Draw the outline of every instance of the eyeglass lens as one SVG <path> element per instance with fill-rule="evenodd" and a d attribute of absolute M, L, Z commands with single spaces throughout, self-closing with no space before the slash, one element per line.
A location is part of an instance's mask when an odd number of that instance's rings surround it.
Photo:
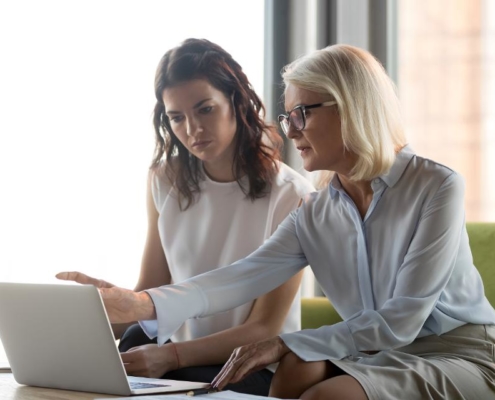
<path fill-rule="evenodd" d="M 295 108 L 289 113 L 288 118 L 282 114 L 279 118 L 279 121 L 285 134 L 289 132 L 289 126 L 291 126 L 297 130 L 303 130 L 305 122 L 304 119 L 304 113 L 302 108 Z"/>
<path fill-rule="evenodd" d="M 291 111 L 289 115 L 289 121 L 296 130 L 302 130 L 304 127 L 304 116 L 302 108 L 296 108 Z"/>

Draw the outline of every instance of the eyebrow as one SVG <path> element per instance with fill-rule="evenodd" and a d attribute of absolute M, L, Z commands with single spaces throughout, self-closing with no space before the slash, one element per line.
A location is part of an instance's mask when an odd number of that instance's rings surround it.
<path fill-rule="evenodd" d="M 204 103 L 210 100 L 212 100 L 212 98 L 207 98 L 200 101 L 193 106 L 193 109 L 196 109 L 202 106 L 203 104 Z M 182 112 L 173 110 L 169 110 L 165 112 L 167 113 L 165 114 L 182 114 L 180 113 Z"/>
<path fill-rule="evenodd" d="M 289 110 L 285 110 L 286 114 L 287 113 L 293 110 L 297 107 L 303 106 L 307 106 L 309 104 L 304 103 L 301 103 L 297 104 Z M 285 109 L 285 106 L 284 107 Z"/>

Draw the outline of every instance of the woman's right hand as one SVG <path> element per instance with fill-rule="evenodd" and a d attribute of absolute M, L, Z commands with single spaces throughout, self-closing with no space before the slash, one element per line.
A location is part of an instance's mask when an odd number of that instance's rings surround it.
<path fill-rule="evenodd" d="M 156 319 L 156 314 L 153 303 L 149 295 L 145 292 L 136 292 L 132 290 L 121 288 L 103 280 L 96 279 L 79 272 L 61 272 L 56 275 L 57 279 L 72 281 L 82 284 L 89 284 L 93 285 L 99 289 L 103 301 L 109 318 L 111 323 L 127 323 L 142 320 Z"/>
<path fill-rule="evenodd" d="M 56 274 L 56 278 L 61 280 L 72 281 L 76 282 L 80 284 L 87 284 L 92 285 L 98 288 L 111 288 L 116 286 L 106 281 L 94 278 L 87 275 L 83 273 L 77 271 L 73 271 L 69 272 L 66 271 Z"/>
<path fill-rule="evenodd" d="M 160 378 L 168 372 L 179 368 L 179 362 L 177 354 L 173 347 L 174 345 L 170 343 L 159 347 L 157 344 L 151 344 L 143 345 L 131 348 L 127 352 L 121 353 L 121 357 L 128 375 L 136 376 L 140 376 L 152 378 Z"/>

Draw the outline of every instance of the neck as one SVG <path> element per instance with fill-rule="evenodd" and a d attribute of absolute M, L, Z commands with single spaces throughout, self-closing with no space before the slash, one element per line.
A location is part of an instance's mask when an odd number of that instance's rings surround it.
<path fill-rule="evenodd" d="M 206 174 L 211 180 L 218 182 L 231 182 L 236 180 L 233 171 L 232 172 L 233 167 L 232 163 L 219 163 L 203 162 L 203 167 Z"/>
<path fill-rule="evenodd" d="M 371 181 L 352 181 L 344 175 L 338 174 L 338 177 L 344 189 L 349 196 L 353 201 L 358 209 L 360 213 L 362 218 L 365 216 L 373 197 L 373 191 L 371 185 Z"/>

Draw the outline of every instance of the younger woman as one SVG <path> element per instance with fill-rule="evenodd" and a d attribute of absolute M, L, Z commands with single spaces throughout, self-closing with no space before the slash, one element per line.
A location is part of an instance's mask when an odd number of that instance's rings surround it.
<path fill-rule="evenodd" d="M 155 79 L 156 104 L 153 118 L 156 135 L 156 149 L 148 186 L 148 232 L 139 279 L 135 291 L 176 283 L 226 265 L 246 256 L 259 247 L 274 231 L 283 219 L 298 206 L 302 197 L 315 190 L 308 181 L 280 161 L 279 150 L 281 139 L 276 130 L 263 122 L 264 107 L 238 63 L 222 48 L 206 40 L 189 39 L 164 55 L 158 66 Z M 301 273 L 273 291 L 221 314 L 187 321 L 174 332 L 170 342 L 159 347 L 145 335 L 139 325 L 131 326 L 121 338 L 120 347 L 127 372 L 131 375 L 210 382 L 236 347 L 268 338 L 283 332 L 292 332 L 300 329 L 300 305 L 298 293 Z M 228 386 L 231 390 L 262 395 L 267 395 L 274 367 L 270 366 L 237 384 Z M 79 273 L 78 281 L 108 287 L 112 285 L 92 280 Z"/>

